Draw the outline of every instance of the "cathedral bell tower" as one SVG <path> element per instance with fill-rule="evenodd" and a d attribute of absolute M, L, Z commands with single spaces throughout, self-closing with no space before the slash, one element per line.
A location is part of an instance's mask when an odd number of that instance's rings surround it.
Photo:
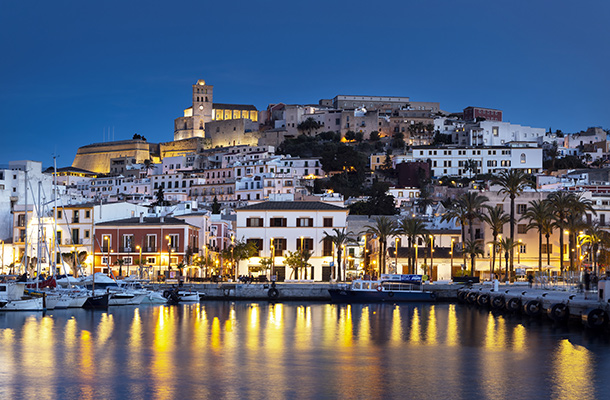
<path fill-rule="evenodd" d="M 205 80 L 198 80 L 196 84 L 193 87 L 192 101 L 193 107 L 193 136 L 205 137 L 205 123 L 212 121 L 213 115 L 213 85 L 206 85 Z"/>

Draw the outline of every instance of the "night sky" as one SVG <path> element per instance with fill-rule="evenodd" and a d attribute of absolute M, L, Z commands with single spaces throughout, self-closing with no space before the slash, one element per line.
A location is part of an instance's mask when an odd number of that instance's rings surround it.
<path fill-rule="evenodd" d="M 240 2 L 218 1 L 29 1 L 5 0 L 0 2 L 0 130 L 1 134 L 0 165 L 19 159 L 34 159 L 51 166 L 53 153 L 59 154 L 58 167 L 71 165 L 78 146 L 104 141 L 104 131 L 113 130 L 115 140 L 129 139 L 137 132 L 152 142 L 173 140 L 173 121 L 190 105 L 191 87 L 199 78 L 214 86 L 214 102 L 253 104 L 261 111 L 270 103 L 311 103 L 340 94 L 409 96 L 412 101 L 438 101 L 444 111 L 459 111 L 470 105 L 502 109 L 505 121 L 573 133 L 594 126 L 610 127 L 610 1 L 452 1 L 256 1 Z"/>

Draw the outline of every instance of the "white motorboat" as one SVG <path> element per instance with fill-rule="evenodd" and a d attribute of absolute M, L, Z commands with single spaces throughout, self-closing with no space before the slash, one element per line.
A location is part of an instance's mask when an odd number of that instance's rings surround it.
<path fill-rule="evenodd" d="M 135 290 L 122 288 L 115 280 L 102 273 L 97 273 L 83 279 L 83 282 L 87 288 L 92 290 L 95 287 L 96 294 L 102 293 L 99 291 L 104 291 L 110 294 L 108 304 L 109 306 L 130 305 L 139 305 L 143 300 L 147 294 L 145 290 Z"/>
<path fill-rule="evenodd" d="M 26 282 L 11 282 L 9 283 L 0 283 L 0 311 L 45 311 L 44 296 L 25 296 L 24 293 Z"/>

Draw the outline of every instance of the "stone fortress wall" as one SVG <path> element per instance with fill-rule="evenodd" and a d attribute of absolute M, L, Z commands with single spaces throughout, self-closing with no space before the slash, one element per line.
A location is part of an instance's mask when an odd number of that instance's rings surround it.
<path fill-rule="evenodd" d="M 145 160 L 158 158 L 159 150 L 159 145 L 141 140 L 125 140 L 103 143 L 97 143 L 80 147 L 72 164 L 72 167 L 103 174 L 110 173 L 111 159 L 122 158 L 130 158 L 135 159 L 135 163 L 143 163 Z"/>

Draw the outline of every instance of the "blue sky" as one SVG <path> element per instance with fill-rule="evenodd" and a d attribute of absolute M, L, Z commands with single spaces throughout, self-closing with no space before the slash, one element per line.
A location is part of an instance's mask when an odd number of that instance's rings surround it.
<path fill-rule="evenodd" d="M 34 159 L 51 166 L 53 153 L 59 154 L 58 166 L 70 165 L 79 146 L 103 141 L 104 131 L 114 129 L 115 140 L 128 139 L 138 132 L 154 143 L 173 139 L 173 121 L 189 105 L 191 85 L 201 78 L 214 86 L 214 102 L 254 104 L 259 110 L 274 102 L 311 103 L 340 94 L 411 96 L 412 101 L 437 101 L 445 111 L 458 111 L 470 105 L 503 109 L 505 121 L 573 133 L 591 126 L 610 128 L 610 1 L 474 1 L 307 1 L 212 2 L 208 1 L 30 1 L 7 0 L 0 2 L 0 130 L 1 134 L 0 165 L 16 159 Z"/>

